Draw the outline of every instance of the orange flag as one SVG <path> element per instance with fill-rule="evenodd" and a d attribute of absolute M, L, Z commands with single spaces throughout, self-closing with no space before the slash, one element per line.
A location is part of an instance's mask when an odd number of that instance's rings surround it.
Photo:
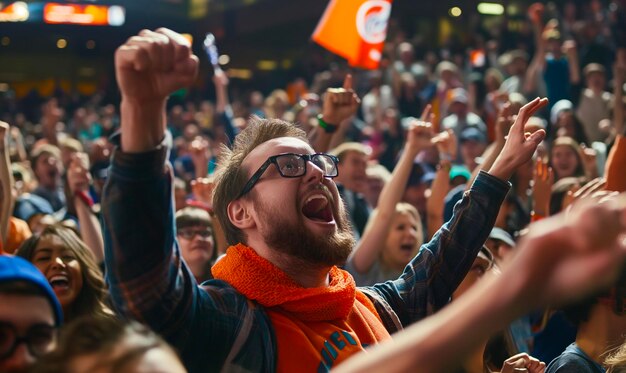
<path fill-rule="evenodd" d="M 314 32 L 312 37 L 315 42 L 332 52 L 347 59 L 351 66 L 367 69 L 377 69 L 382 56 L 382 50 L 386 35 L 388 19 L 391 11 L 391 0 L 331 0 Z"/>

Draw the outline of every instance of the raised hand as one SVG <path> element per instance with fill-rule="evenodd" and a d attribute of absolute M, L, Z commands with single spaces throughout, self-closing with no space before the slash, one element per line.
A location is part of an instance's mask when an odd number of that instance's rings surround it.
<path fill-rule="evenodd" d="M 532 190 L 533 200 L 533 212 L 537 215 L 544 217 L 549 216 L 549 210 L 552 186 L 554 182 L 554 174 L 552 168 L 545 163 L 540 159 L 538 158 L 534 169 Z"/>
<path fill-rule="evenodd" d="M 580 149 L 581 147 L 580 153 L 585 172 L 588 177 L 595 177 L 598 175 L 597 160 L 597 152 L 595 149 L 587 147 L 585 144 L 581 144 Z"/>
<path fill-rule="evenodd" d="M 537 25 L 541 25 L 542 23 L 542 19 L 544 12 L 544 6 L 542 3 L 536 2 L 538 3 L 533 3 L 528 9 L 528 15 L 533 24 Z"/>
<path fill-rule="evenodd" d="M 322 113 L 322 118 L 326 123 L 339 126 L 342 122 L 355 114 L 361 101 L 352 88 L 352 76 L 347 74 L 342 88 L 330 88 L 325 92 Z"/>
<path fill-rule="evenodd" d="M 195 199 L 204 203 L 210 207 L 212 207 L 212 197 L 213 191 L 215 184 L 210 178 L 202 177 L 191 181 L 191 187 L 192 193 Z"/>
<path fill-rule="evenodd" d="M 507 139 L 501 152 L 489 171 L 490 174 L 503 180 L 508 180 L 518 167 L 530 160 L 538 145 L 544 138 L 546 134 L 542 129 L 530 134 L 525 133 L 524 128 L 527 121 L 532 116 L 539 110 L 548 104 L 548 98 L 537 98 L 521 108 L 514 122 L 509 131 Z"/>
<path fill-rule="evenodd" d="M 219 88 L 228 86 L 229 82 L 229 78 L 228 77 L 224 71 L 220 69 L 219 71 L 216 71 L 212 79 L 215 85 L 215 86 Z"/>
<path fill-rule="evenodd" d="M 622 194 L 602 203 L 589 202 L 576 204 L 569 214 L 563 214 L 531 224 L 529 234 L 521 241 L 518 254 L 511 263 L 518 268 L 528 268 L 521 275 L 526 286 L 524 296 L 520 298 L 538 304 L 548 304 L 557 306 L 578 300 L 583 296 L 605 288 L 613 284 L 623 269 L 624 260 L 626 256 L 626 241 L 623 236 L 626 232 L 626 195 Z"/>
<path fill-rule="evenodd" d="M 577 49 L 576 42 L 573 40 L 568 40 L 563 42 L 562 49 L 563 53 L 569 56 L 573 56 L 577 53 Z"/>
<path fill-rule="evenodd" d="M 516 370 L 516 368 L 526 368 L 528 373 L 543 373 L 546 367 L 545 363 L 525 353 L 520 353 L 509 358 L 504 361 L 501 372 L 499 373 L 514 373 Z"/>
<path fill-rule="evenodd" d="M 117 49 L 115 56 L 116 77 L 123 99 L 127 99 L 142 102 L 151 102 L 164 100 L 170 94 L 177 90 L 193 83 L 197 73 L 198 61 L 197 57 L 192 55 L 190 43 L 181 35 L 165 28 L 160 28 L 155 31 L 143 30 L 136 36 L 131 37 L 126 43 Z"/>
<path fill-rule="evenodd" d="M 455 135 L 453 130 L 449 129 L 438 134 L 432 138 L 432 142 L 436 145 L 441 159 L 452 161 L 456 159 L 457 155 L 457 150 L 458 148 L 456 135 Z"/>
<path fill-rule="evenodd" d="M 162 28 L 155 31 L 143 30 L 139 35 L 131 37 L 126 43 L 118 48 L 115 54 L 116 77 L 122 96 L 121 111 L 121 147 L 124 152 L 137 153 L 150 151 L 157 147 L 163 140 L 165 132 L 165 103 L 168 95 L 179 89 L 190 85 L 196 78 L 198 66 L 198 58 L 192 54 L 190 44 L 183 36 L 168 29 Z"/>
<path fill-rule="evenodd" d="M 204 177 L 208 171 L 209 162 L 212 156 L 209 143 L 204 137 L 198 136 L 191 142 L 189 150 L 190 150 L 190 155 L 195 168 L 197 177 Z"/>
<path fill-rule="evenodd" d="M 421 151 L 431 146 L 432 144 L 432 125 L 428 122 L 423 122 L 418 120 L 411 122 L 407 131 L 406 146 L 405 150 L 411 152 L 415 155 Z"/>
<path fill-rule="evenodd" d="M 67 179 L 69 188 L 72 193 L 87 191 L 92 182 L 91 174 L 89 172 L 89 162 L 87 154 L 83 153 L 77 153 L 72 155 L 71 161 L 67 171 Z"/>

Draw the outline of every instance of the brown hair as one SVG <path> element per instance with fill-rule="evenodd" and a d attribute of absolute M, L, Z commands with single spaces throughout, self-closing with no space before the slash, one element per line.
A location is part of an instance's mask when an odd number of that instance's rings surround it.
<path fill-rule="evenodd" d="M 423 230 L 423 226 L 421 218 L 416 208 L 412 205 L 408 203 L 404 202 L 400 202 L 396 204 L 395 214 L 407 214 L 411 216 L 416 220 L 417 224 L 417 228 L 418 238 L 421 240 L 420 245 L 424 243 L 424 239 L 425 239 Z"/>
<path fill-rule="evenodd" d="M 228 206 L 238 195 L 247 181 L 248 173 L 246 169 L 242 167 L 242 163 L 249 153 L 261 144 L 275 138 L 284 137 L 292 137 L 300 139 L 308 143 L 305 132 L 291 123 L 277 119 L 262 119 L 253 115 L 248 125 L 235 139 L 232 150 L 223 145 L 221 151 L 216 172 L 215 185 L 213 197 L 213 206 L 216 217 L 223 228 L 227 243 L 231 245 L 239 243 L 245 243 L 246 238 L 242 231 L 230 222 L 227 210 Z"/>
<path fill-rule="evenodd" d="M 211 263 L 214 263 L 217 258 L 218 251 L 217 248 L 217 239 L 210 214 L 206 210 L 196 207 L 185 207 L 175 213 L 175 222 L 177 231 L 184 228 L 201 226 L 210 228 L 213 241 L 214 250 L 211 259 Z"/>
<path fill-rule="evenodd" d="M 81 317 L 63 329 L 56 349 L 40 359 L 32 369 L 32 373 L 58 373 L 70 371 L 74 360 L 79 357 L 88 355 L 97 354 L 101 357 L 98 364 L 94 368 L 110 367 L 112 372 L 119 372 L 126 368 L 138 358 L 154 348 L 162 348 L 177 356 L 173 349 L 155 333 L 145 326 L 135 322 L 123 323 L 112 318 L 86 317 Z M 113 356 L 115 348 L 123 344 L 124 349 L 120 356 Z"/>
<path fill-rule="evenodd" d="M 92 252 L 76 234 L 73 230 L 64 226 L 59 224 L 55 224 L 47 227 L 39 234 L 35 234 L 30 238 L 23 242 L 16 252 L 15 255 L 23 258 L 31 262 L 40 239 L 45 236 L 50 235 L 59 237 L 63 242 L 66 248 L 72 251 L 76 257 L 80 265 L 83 279 L 83 286 L 73 304 L 65 311 L 64 318 L 68 322 L 75 318 L 83 315 L 110 316 L 110 310 L 106 307 L 105 302 L 107 295 L 105 282 L 101 271 Z"/>

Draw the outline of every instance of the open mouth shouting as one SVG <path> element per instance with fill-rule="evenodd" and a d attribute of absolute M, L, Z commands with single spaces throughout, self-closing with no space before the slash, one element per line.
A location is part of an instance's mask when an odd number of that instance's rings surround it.
<path fill-rule="evenodd" d="M 306 218 L 315 222 L 319 223 L 334 224 L 334 215 L 332 205 L 329 197 L 321 191 L 306 198 L 301 211 Z"/>
<path fill-rule="evenodd" d="M 70 280 L 68 275 L 64 273 L 60 273 L 52 276 L 48 278 L 50 285 L 57 295 L 62 294 L 70 290 Z"/>

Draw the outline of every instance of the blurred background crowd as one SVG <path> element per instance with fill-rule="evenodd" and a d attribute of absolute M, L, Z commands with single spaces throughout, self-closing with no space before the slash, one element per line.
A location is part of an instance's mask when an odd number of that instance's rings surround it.
<path fill-rule="evenodd" d="M 339 126 L 327 150 L 339 157 L 339 183 L 357 237 L 362 237 L 379 207 L 379 198 L 405 147 L 407 126 L 425 111 L 441 141 L 417 155 L 402 189 L 386 240 L 374 257 L 364 261 L 356 251 L 347 266 L 360 286 L 396 277 L 421 246 L 444 223 L 480 168 L 485 168 L 501 150 L 510 123 L 502 111 L 513 114 L 536 96 L 549 97 L 548 107 L 530 119 L 525 131 L 545 130 L 547 134 L 534 159 L 517 171 L 490 237 L 467 278 L 469 283 L 506 261 L 529 222 L 558 213 L 583 194 L 596 192 L 607 186 L 619 191 L 626 183 L 625 158 L 614 156 L 620 143 L 623 150 L 626 64 L 626 8 L 623 0 L 581 0 L 531 4 L 528 0 L 479 3 L 394 1 L 379 69 L 369 70 L 352 69 L 345 61 L 309 41 L 326 1 L 253 0 L 226 1 L 138 0 L 132 2 L 92 1 L 87 3 L 118 9 L 104 24 L 94 26 L 49 23 L 44 2 L 0 2 L 0 120 L 9 124 L 0 129 L 5 141 L 2 180 L 2 250 L 34 260 L 38 239 L 57 234 L 73 252 L 89 251 L 89 260 L 75 253 L 89 278 L 83 286 L 95 287 L 90 312 L 108 313 L 102 279 L 102 235 L 98 224 L 99 204 L 120 122 L 112 58 L 114 49 L 141 28 L 164 26 L 186 33 L 202 63 L 196 85 L 171 96 L 167 106 L 168 141 L 172 144 L 170 159 L 174 166 L 177 233 L 183 255 L 199 281 L 210 278 L 209 267 L 227 248 L 220 228 L 211 215 L 211 179 L 222 144 L 228 146 L 253 117 L 284 119 L 298 124 L 315 140 L 326 89 L 340 87 L 349 73 L 361 102 L 357 114 Z M 596 299 L 571 310 L 540 310 L 514 323 L 485 347 L 485 363 L 499 370 L 504 360 L 517 352 L 526 352 L 548 363 L 575 341 L 578 323 L 585 323 Z M 220 52 L 217 69 L 210 64 L 202 47 L 205 32 L 213 32 Z M 67 319 L 84 312 L 64 304 Z M 605 179 L 607 167 L 618 170 Z M 85 4 L 69 1 L 58 6 Z"/>

